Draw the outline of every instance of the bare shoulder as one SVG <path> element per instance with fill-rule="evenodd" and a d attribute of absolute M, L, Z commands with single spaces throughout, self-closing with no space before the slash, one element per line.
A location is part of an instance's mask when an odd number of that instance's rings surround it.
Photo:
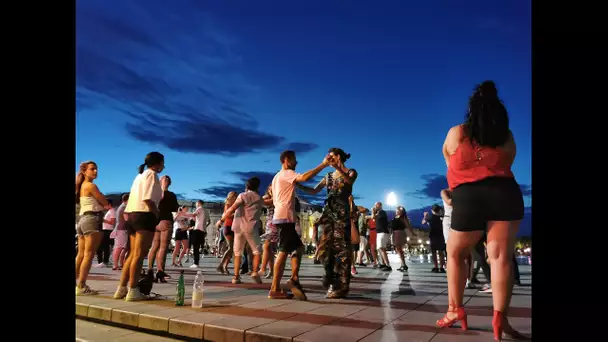
<path fill-rule="evenodd" d="M 515 139 L 512 131 L 510 130 L 509 129 L 509 134 L 506 144 L 515 145 Z"/>
<path fill-rule="evenodd" d="M 462 140 L 464 133 L 464 129 L 463 125 L 456 125 L 449 129 L 447 137 L 453 139 L 455 139 L 459 141 Z"/>
<path fill-rule="evenodd" d="M 501 148 L 504 150 L 511 152 L 515 152 L 516 148 L 516 145 L 515 140 L 513 134 L 511 130 L 509 130 L 509 135 L 506 142 L 504 144 Z"/>
<path fill-rule="evenodd" d="M 458 125 L 453 127 L 448 131 L 444 145 L 449 155 L 454 154 L 458 146 L 463 140 L 463 129 L 461 125 Z"/>
<path fill-rule="evenodd" d="M 81 189 L 81 193 L 82 195 L 89 194 L 99 189 L 95 186 L 97 185 L 91 182 L 84 182 L 82 185 Z"/>

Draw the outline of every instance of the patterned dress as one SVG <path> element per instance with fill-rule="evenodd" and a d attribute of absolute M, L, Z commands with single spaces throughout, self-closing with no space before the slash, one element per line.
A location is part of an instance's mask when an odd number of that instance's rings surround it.
<path fill-rule="evenodd" d="M 274 205 L 267 205 L 267 216 L 265 233 L 260 236 L 262 241 L 269 241 L 273 244 L 277 244 L 279 236 L 276 226 L 272 223 L 273 219 L 274 211 Z M 269 192 L 270 188 L 269 188 L 264 196 L 271 197 Z"/>
<path fill-rule="evenodd" d="M 330 171 L 325 178 L 327 197 L 321 216 L 315 224 L 323 227 L 323 232 L 320 239 L 316 257 L 324 264 L 325 272 L 323 279 L 323 285 L 328 288 L 327 298 L 343 298 L 348 294 L 351 275 L 351 237 L 350 227 L 351 221 L 350 214 L 350 199 L 352 195 L 352 184 L 347 183 L 342 176 L 334 177 L 334 173 Z M 353 183 L 357 176 L 356 170 L 351 169 L 348 176 L 353 179 Z"/>

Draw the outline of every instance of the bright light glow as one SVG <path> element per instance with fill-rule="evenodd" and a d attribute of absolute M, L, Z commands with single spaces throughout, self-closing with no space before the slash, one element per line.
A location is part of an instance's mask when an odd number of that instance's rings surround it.
<path fill-rule="evenodd" d="M 422 244 L 422 240 L 420 238 L 418 241 L 419 244 Z"/>
<path fill-rule="evenodd" d="M 408 237 L 405 239 L 409 242 L 410 241 L 410 237 Z"/>
<path fill-rule="evenodd" d="M 394 192 L 390 192 L 387 197 L 386 200 L 386 204 L 391 207 L 396 207 L 397 203 L 397 197 L 395 193 Z"/>
<path fill-rule="evenodd" d="M 531 247 L 530 249 L 529 247 L 525 249 L 524 252 L 529 253 L 530 253 L 531 249 Z"/>
<path fill-rule="evenodd" d="M 430 244 L 430 240 L 428 240 L 427 239 L 426 244 Z"/>

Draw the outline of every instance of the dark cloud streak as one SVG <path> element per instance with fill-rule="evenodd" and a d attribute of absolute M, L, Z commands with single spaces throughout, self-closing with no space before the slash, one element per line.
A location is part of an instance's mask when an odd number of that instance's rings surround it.
<path fill-rule="evenodd" d="M 130 136 L 140 141 L 164 146 L 173 150 L 183 152 L 231 155 L 288 149 L 303 153 L 317 149 L 317 144 L 308 142 L 290 142 L 284 137 L 258 129 L 259 123 L 247 108 L 246 100 L 256 88 L 248 82 L 240 72 L 241 58 L 233 53 L 233 40 L 220 33 L 206 14 L 195 2 L 173 6 L 169 9 L 158 1 L 135 3 L 109 0 L 107 7 L 88 2 L 80 2 L 77 7 L 76 69 L 77 86 L 76 101 L 77 112 L 91 108 L 112 109 L 124 115 L 127 120 L 124 127 Z"/>

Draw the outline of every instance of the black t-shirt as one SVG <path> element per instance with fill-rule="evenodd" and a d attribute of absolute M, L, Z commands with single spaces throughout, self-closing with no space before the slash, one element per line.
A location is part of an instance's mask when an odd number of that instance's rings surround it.
<path fill-rule="evenodd" d="M 173 217 L 172 212 L 177 212 L 179 207 L 176 196 L 173 192 L 169 191 L 164 191 L 163 197 L 159 203 L 159 213 L 160 211 L 159 220 L 168 220 L 173 222 Z"/>
<path fill-rule="evenodd" d="M 391 222 L 392 229 L 393 231 L 397 231 L 401 230 L 401 231 L 406 229 L 406 225 L 405 224 L 402 220 L 398 218 L 394 218 Z"/>
<path fill-rule="evenodd" d="M 431 237 L 443 237 L 443 230 L 441 218 L 439 215 L 432 214 L 429 223 L 430 230 L 429 235 Z"/>
<path fill-rule="evenodd" d="M 389 233 L 388 226 L 388 219 L 385 211 L 384 210 L 380 210 L 377 214 L 375 219 L 376 225 L 376 232 L 379 233 Z"/>

